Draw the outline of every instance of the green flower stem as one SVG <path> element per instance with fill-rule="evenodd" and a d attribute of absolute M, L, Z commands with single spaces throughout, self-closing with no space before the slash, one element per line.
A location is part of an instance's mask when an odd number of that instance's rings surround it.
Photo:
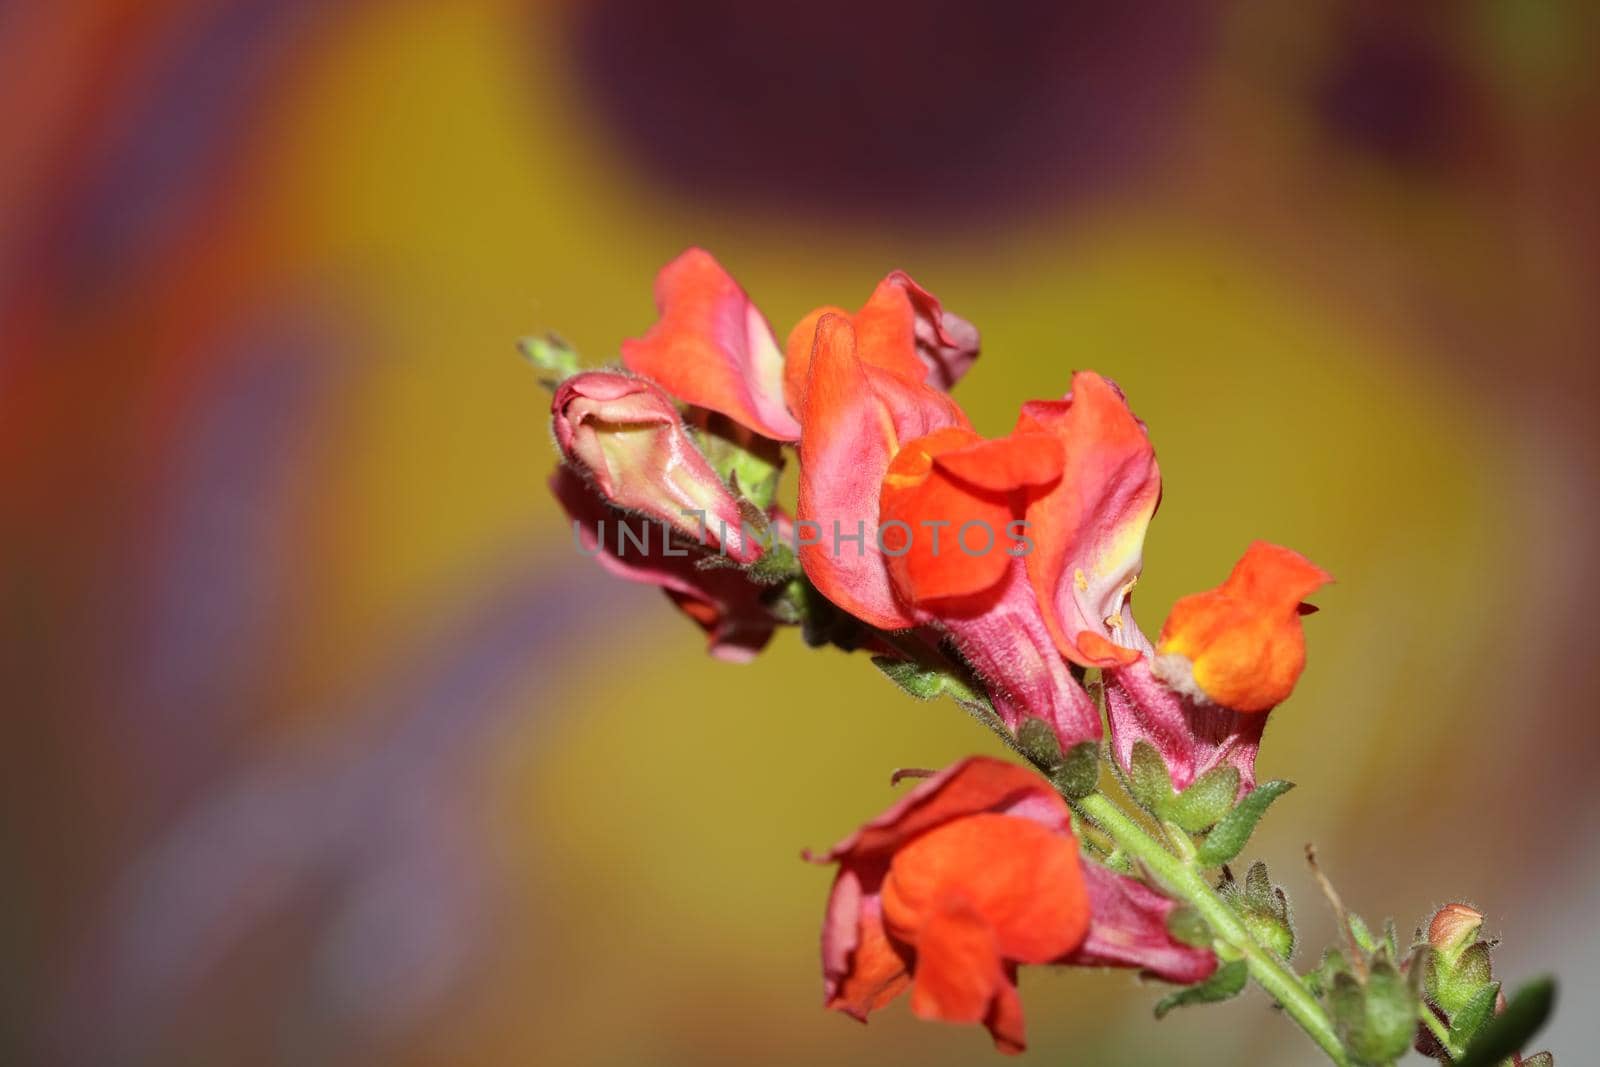
<path fill-rule="evenodd" d="M 1256 942 L 1226 902 L 1221 899 L 1192 860 L 1177 858 L 1147 833 L 1141 825 L 1104 793 L 1095 793 L 1073 802 L 1079 813 L 1100 828 L 1127 854 L 1144 865 L 1171 894 L 1189 904 L 1204 918 L 1215 936 L 1243 956 L 1252 977 L 1336 1064 L 1347 1065 L 1349 1061 L 1325 1011 L 1295 974 L 1268 950 Z"/>

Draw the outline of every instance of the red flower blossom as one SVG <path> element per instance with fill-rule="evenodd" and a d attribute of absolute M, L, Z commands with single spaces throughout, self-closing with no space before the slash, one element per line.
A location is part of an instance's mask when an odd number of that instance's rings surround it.
<path fill-rule="evenodd" d="M 1018 964 L 1133 965 L 1172 981 L 1191 982 L 1207 976 L 1215 966 L 1214 954 L 1176 942 L 1165 928 L 1173 903 L 1155 891 L 1080 858 L 1065 802 L 1038 774 L 998 760 L 974 756 L 930 778 L 879 817 L 816 860 L 839 864 L 823 928 L 822 953 L 826 1006 L 862 1020 L 910 986 L 912 1011 L 922 1018 L 984 1023 L 1001 1051 L 1020 1052 L 1025 1044 L 1021 1006 L 1015 986 Z"/>
<path fill-rule="evenodd" d="M 1113 755 L 1124 769 L 1131 767 L 1133 747 L 1141 740 L 1151 744 L 1165 760 L 1174 787 L 1181 790 L 1212 769 L 1229 763 L 1240 771 L 1239 796 L 1255 788 L 1254 765 L 1268 711 L 1287 697 L 1305 664 L 1305 648 L 1301 616 L 1311 609 L 1301 601 L 1332 578 L 1324 571 L 1289 549 L 1256 541 L 1220 588 L 1179 599 L 1164 626 L 1156 649 L 1127 663 L 1108 667 L 1104 673 Z M 1084 648 L 1112 656 L 1109 644 L 1093 635 L 1083 638 Z"/>

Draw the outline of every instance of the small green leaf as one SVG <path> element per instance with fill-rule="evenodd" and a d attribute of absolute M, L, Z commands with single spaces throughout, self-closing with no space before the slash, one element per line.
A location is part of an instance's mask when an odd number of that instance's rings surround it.
<path fill-rule="evenodd" d="M 1149 742 L 1138 741 L 1133 748 L 1128 779 L 1129 789 L 1136 801 L 1148 811 L 1158 815 L 1173 796 L 1170 775 L 1163 759 L 1157 750 Z"/>
<path fill-rule="evenodd" d="M 1100 768 L 1099 745 L 1092 741 L 1085 741 L 1077 744 L 1066 752 L 1060 764 L 1051 775 L 1051 783 L 1068 799 L 1075 800 L 1095 792 L 1099 785 Z"/>
<path fill-rule="evenodd" d="M 1494 982 L 1479 991 L 1467 1004 L 1450 1019 L 1449 1038 L 1452 1048 L 1466 1049 L 1478 1031 L 1492 1015 L 1500 986 L 1499 982 Z"/>
<path fill-rule="evenodd" d="M 1239 770 L 1231 764 L 1214 768 L 1203 775 L 1169 802 L 1166 808 L 1166 815 L 1181 828 L 1192 833 L 1204 832 L 1214 826 L 1231 808 L 1238 790 Z"/>
<path fill-rule="evenodd" d="M 1279 796 L 1293 788 L 1293 782 L 1274 780 L 1260 784 L 1217 824 L 1198 849 L 1198 859 L 1202 866 L 1213 867 L 1230 861 L 1240 853 L 1253 833 L 1256 825 L 1267 809 Z"/>
<path fill-rule="evenodd" d="M 1242 993 L 1247 981 L 1247 966 L 1244 960 L 1236 960 L 1220 966 L 1207 980 L 1178 990 L 1159 1000 L 1154 1008 L 1155 1018 L 1160 1019 L 1177 1007 L 1191 1004 L 1220 1002 L 1231 999 Z"/>
<path fill-rule="evenodd" d="M 1491 1067 L 1519 1052 L 1547 1020 L 1554 1006 L 1556 988 L 1554 978 L 1546 976 L 1527 983 L 1511 997 L 1505 1010 L 1489 1019 L 1479 1030 L 1471 1045 L 1456 1063 L 1456 1067 Z"/>

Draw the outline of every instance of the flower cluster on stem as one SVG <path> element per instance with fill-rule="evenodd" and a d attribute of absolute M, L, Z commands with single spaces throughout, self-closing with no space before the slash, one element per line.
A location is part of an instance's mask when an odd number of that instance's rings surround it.
<path fill-rule="evenodd" d="M 1074 373 L 1063 396 L 1024 403 L 1009 434 L 983 437 L 948 393 L 978 359 L 979 333 L 903 272 L 890 272 L 855 312 L 827 305 L 801 318 L 782 343 L 746 292 L 705 250 L 689 249 L 659 273 L 656 324 L 621 346 L 621 365 L 587 371 L 557 342 L 529 342 L 528 357 L 553 376 L 552 429 L 563 460 L 551 481 L 581 548 L 618 576 L 656 586 L 706 631 L 714 655 L 749 660 L 784 626 L 798 626 L 808 643 L 864 650 L 892 681 L 919 699 L 948 694 L 991 729 L 1028 765 L 975 756 L 933 773 L 832 848 L 807 857 L 835 869 L 822 930 L 825 1005 L 861 1020 L 905 993 L 916 1016 L 985 1026 L 999 1051 L 1020 1052 L 1027 1042 L 1018 982 L 1024 967 L 1125 966 L 1172 987 L 1155 1011 L 1234 997 L 1252 979 L 1335 1064 L 1389 1064 L 1412 1047 L 1450 1063 L 1551 1062 L 1519 1051 L 1541 1017 L 1538 992 L 1507 1001 L 1491 981 L 1478 913 L 1455 904 L 1404 948 L 1392 928 L 1377 938 L 1328 891 L 1346 940 L 1306 976 L 1294 971 L 1289 899 L 1258 861 L 1240 882 L 1231 869 L 1265 811 L 1291 784 L 1257 779 L 1256 763 L 1269 715 L 1290 696 L 1307 663 L 1303 620 L 1330 574 L 1288 547 L 1253 542 L 1216 587 L 1178 599 L 1152 641 L 1134 618 L 1131 597 L 1142 571 L 1144 538 L 1161 498 L 1161 473 L 1148 430 L 1115 382 L 1088 369 Z M 793 511 L 776 498 L 780 473 L 791 456 L 799 463 Z"/>

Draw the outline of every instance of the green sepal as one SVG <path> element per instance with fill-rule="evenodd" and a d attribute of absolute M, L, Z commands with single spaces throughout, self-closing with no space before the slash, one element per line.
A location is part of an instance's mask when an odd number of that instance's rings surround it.
<path fill-rule="evenodd" d="M 1273 885 L 1265 862 L 1258 861 L 1250 867 L 1242 884 L 1231 881 L 1224 883 L 1224 896 L 1254 938 L 1285 960 L 1292 957 L 1295 944 L 1295 933 L 1290 916 L 1288 899 L 1281 888 Z"/>
<path fill-rule="evenodd" d="M 903 691 L 920 700 L 932 700 L 948 693 L 965 697 L 970 695 L 965 686 L 945 672 L 930 668 L 921 664 L 888 656 L 873 656 L 871 662 Z"/>
<path fill-rule="evenodd" d="M 1199 983 L 1177 990 L 1158 1001 L 1154 1007 L 1155 1018 L 1160 1019 L 1177 1007 L 1194 1004 L 1222 1002 L 1236 997 L 1244 990 L 1248 975 L 1247 966 L 1244 960 L 1234 960 L 1220 966 L 1210 977 Z"/>
<path fill-rule="evenodd" d="M 1195 947 L 1206 948 L 1212 944 L 1214 937 L 1209 925 L 1196 909 L 1189 905 L 1183 904 L 1174 908 L 1168 915 L 1166 921 L 1167 931 L 1175 940 Z"/>
<path fill-rule="evenodd" d="M 1365 984 L 1348 971 L 1337 971 L 1328 990 L 1328 1005 L 1335 1028 L 1353 1063 L 1365 1067 L 1386 1067 L 1405 1053 L 1416 1036 L 1418 1005 L 1406 980 L 1387 959 L 1379 959 L 1372 964 Z"/>
<path fill-rule="evenodd" d="M 1291 924 L 1270 915 L 1254 912 L 1248 912 L 1240 918 L 1253 938 L 1274 953 L 1279 959 L 1287 961 L 1292 957 L 1295 945 L 1295 933 Z"/>
<path fill-rule="evenodd" d="M 1166 817 L 1183 829 L 1192 833 L 1204 832 L 1216 824 L 1232 808 L 1239 784 L 1239 770 L 1231 765 L 1224 765 L 1212 769 L 1170 800 L 1165 809 Z"/>
<path fill-rule="evenodd" d="M 747 575 L 757 584 L 765 586 L 785 585 L 799 577 L 801 570 L 798 560 L 789 546 L 774 538 L 758 559 L 747 568 Z"/>
<path fill-rule="evenodd" d="M 688 416 L 691 431 L 700 450 L 713 469 L 739 495 L 753 504 L 762 518 L 774 500 L 784 464 L 782 445 L 751 430 L 725 415 L 704 409 L 691 409 Z"/>
<path fill-rule="evenodd" d="M 1484 941 L 1478 941 L 1459 952 L 1453 963 L 1441 954 L 1433 952 L 1428 961 L 1426 988 L 1431 999 L 1450 1016 L 1463 1009 L 1479 991 L 1492 981 L 1491 945 Z"/>
<path fill-rule="evenodd" d="M 1076 800 L 1095 792 L 1099 785 L 1100 768 L 1099 747 L 1094 741 L 1084 741 L 1075 745 L 1066 752 L 1059 765 L 1050 776 L 1051 782 L 1060 793 L 1069 800 Z"/>
<path fill-rule="evenodd" d="M 1110 869 L 1126 875 L 1132 875 L 1136 874 L 1131 858 L 1118 847 L 1103 859 L 1103 865 Z"/>
<path fill-rule="evenodd" d="M 1243 886 L 1243 901 L 1253 911 L 1270 912 L 1273 904 L 1272 893 L 1272 885 L 1267 867 L 1264 861 L 1257 860 L 1247 871 Z"/>
<path fill-rule="evenodd" d="M 1144 741 L 1138 741 L 1133 746 L 1128 777 L 1128 786 L 1134 800 L 1146 810 L 1159 816 L 1173 796 L 1170 774 L 1163 759 L 1154 746 Z"/>
<path fill-rule="evenodd" d="M 1324 953 L 1321 960 L 1316 968 L 1304 976 L 1304 983 L 1311 992 L 1319 998 L 1330 995 L 1338 975 L 1349 973 L 1349 964 L 1342 952 L 1335 948 L 1327 948 Z"/>
<path fill-rule="evenodd" d="M 1199 847 L 1197 854 L 1198 862 L 1204 867 L 1214 867 L 1230 861 L 1240 853 L 1251 837 L 1257 824 L 1272 802 L 1295 786 L 1291 781 L 1273 780 L 1260 784 L 1221 819 Z"/>
<path fill-rule="evenodd" d="M 1059 740 L 1053 728 L 1041 718 L 1030 716 L 1022 721 L 1016 733 L 1018 747 L 1028 759 L 1047 774 L 1053 773 L 1063 763 L 1063 755 Z"/>
<path fill-rule="evenodd" d="M 1365 1043 L 1363 1047 L 1351 1048 L 1359 1060 L 1375 1065 L 1388 1065 L 1405 1054 L 1415 1039 L 1419 1006 L 1408 981 L 1388 959 L 1381 956 L 1372 963 L 1365 991 L 1366 1010 Z"/>
<path fill-rule="evenodd" d="M 1372 937 L 1370 929 L 1362 918 L 1354 912 L 1350 912 L 1346 915 L 1352 937 L 1362 950 L 1370 955 L 1377 951 L 1377 946 Z"/>
<path fill-rule="evenodd" d="M 1449 1041 L 1452 1048 L 1463 1049 L 1469 1047 L 1476 1033 L 1493 1014 L 1500 987 L 1499 982 L 1492 982 L 1480 990 L 1462 1009 L 1450 1017 Z"/>
<path fill-rule="evenodd" d="M 580 369 L 578 354 L 565 341 L 552 333 L 544 337 L 525 337 L 518 341 L 518 348 L 523 357 L 537 370 L 541 371 L 540 383 L 552 391 L 566 378 L 578 373 Z"/>
<path fill-rule="evenodd" d="M 1491 1017 L 1479 1030 L 1471 1045 L 1454 1067 L 1490 1067 L 1518 1053 L 1546 1022 L 1554 1006 L 1557 985 L 1553 977 L 1545 976 L 1525 984 L 1510 998 L 1504 1011 Z"/>

